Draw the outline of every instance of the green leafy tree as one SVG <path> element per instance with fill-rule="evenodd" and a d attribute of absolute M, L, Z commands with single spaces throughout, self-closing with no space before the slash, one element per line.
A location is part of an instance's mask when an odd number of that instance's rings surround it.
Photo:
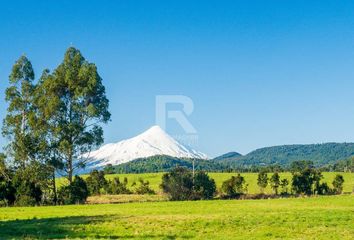
<path fill-rule="evenodd" d="M 87 62 L 78 49 L 70 47 L 66 52 L 62 63 L 51 73 L 45 71 L 41 79 L 41 97 L 38 101 L 41 103 L 40 110 L 46 125 L 47 131 L 50 135 L 50 143 L 47 145 L 55 147 L 55 160 L 61 161 L 63 170 L 71 184 L 73 176 L 75 170 L 84 166 L 86 161 L 89 156 L 83 154 L 91 151 L 95 147 L 103 143 L 103 131 L 100 123 L 107 123 L 110 119 L 110 114 L 108 110 L 108 101 L 105 94 L 105 89 L 102 83 L 102 80 L 98 73 L 95 64 Z"/>
<path fill-rule="evenodd" d="M 267 172 L 263 170 L 264 171 L 259 172 L 257 179 L 257 184 L 260 188 L 261 192 L 264 193 L 264 189 L 267 187 L 268 183 L 268 179 Z"/>
<path fill-rule="evenodd" d="M 225 195 L 227 197 L 231 198 L 238 197 L 246 192 L 247 192 L 247 185 L 245 180 L 244 177 L 239 174 L 237 176 L 233 176 L 229 179 L 223 182 L 221 187 L 222 191 Z"/>
<path fill-rule="evenodd" d="M 162 182 L 161 187 L 163 191 L 164 192 L 170 196 L 168 197 L 172 200 L 190 200 L 191 196 L 192 196 L 193 186 L 193 177 L 191 171 L 185 168 L 181 167 L 177 167 L 168 173 L 165 173 L 162 178 Z"/>
<path fill-rule="evenodd" d="M 278 173 L 279 172 L 276 172 L 271 176 L 270 181 L 270 185 L 276 195 L 278 194 L 278 189 L 280 185 L 280 177 Z"/>
<path fill-rule="evenodd" d="M 195 174 L 194 179 L 194 187 L 193 189 L 195 193 L 196 198 L 199 199 L 212 199 L 214 196 L 216 192 L 216 185 L 214 179 L 211 178 L 206 172 L 202 171 L 199 171 Z"/>
<path fill-rule="evenodd" d="M 334 192 L 337 194 L 341 194 L 343 190 L 343 186 L 344 180 L 343 176 L 339 174 L 337 174 L 334 179 L 332 183 L 332 184 L 334 188 Z"/>
<path fill-rule="evenodd" d="M 103 171 L 93 170 L 87 178 L 86 181 L 87 185 L 90 195 L 99 195 L 101 192 L 101 190 L 106 189 L 106 188 L 108 184 L 107 180 L 105 179 L 105 175 Z"/>
<path fill-rule="evenodd" d="M 287 195 L 289 193 L 288 191 L 288 187 L 289 183 L 288 179 L 284 178 L 286 179 L 282 179 L 280 183 L 281 190 L 281 194 L 283 195 Z"/>
<path fill-rule="evenodd" d="M 2 133 L 9 141 L 9 145 L 7 147 L 8 154 L 17 166 L 24 168 L 31 160 L 35 160 L 35 140 L 32 135 L 30 122 L 34 115 L 33 110 L 33 103 L 32 105 L 34 87 L 33 83 L 34 77 L 34 73 L 31 62 L 25 56 L 21 56 L 13 66 L 9 79 L 10 86 L 6 90 L 6 95 L 5 99 L 8 104 L 7 114 L 3 122 Z"/>

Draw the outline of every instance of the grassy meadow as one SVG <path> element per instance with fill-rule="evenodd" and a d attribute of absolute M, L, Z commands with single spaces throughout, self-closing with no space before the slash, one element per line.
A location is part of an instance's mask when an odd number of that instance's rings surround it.
<path fill-rule="evenodd" d="M 106 179 L 111 179 L 115 177 L 119 177 L 121 181 L 126 176 L 128 180 L 128 187 L 134 182 L 138 182 L 139 178 L 141 178 L 144 180 L 149 180 L 151 188 L 157 192 L 161 192 L 160 186 L 163 173 L 145 173 L 143 174 L 116 174 L 106 175 Z M 248 185 L 248 193 L 254 194 L 260 192 L 259 188 L 257 185 L 257 173 L 242 173 L 241 175 L 245 177 L 246 182 Z M 344 183 L 344 187 L 343 192 L 352 192 L 354 187 L 354 173 L 340 173 L 344 178 L 345 182 Z M 218 187 L 221 187 L 222 182 L 230 178 L 232 176 L 237 174 L 235 173 L 209 173 L 210 176 L 215 180 Z M 329 172 L 323 172 L 324 179 L 322 180 L 326 182 L 332 187 L 332 182 L 334 178 L 337 173 Z M 292 177 L 291 173 L 280 173 L 281 178 L 287 178 L 291 183 L 291 177 Z M 62 178 L 58 179 L 58 184 L 62 185 L 66 183 L 66 180 Z M 268 193 L 273 193 L 269 185 L 264 192 Z M 270 172 L 269 178 L 271 174 Z"/>
<path fill-rule="evenodd" d="M 257 200 L 227 200 L 172 202 L 156 202 L 113 204 L 79 205 L 40 207 L 24 207 L 0 208 L 0 239 L 90 239 L 228 239 L 354 239 L 354 195 L 342 195 L 340 196 L 325 196 L 319 197 Z"/>

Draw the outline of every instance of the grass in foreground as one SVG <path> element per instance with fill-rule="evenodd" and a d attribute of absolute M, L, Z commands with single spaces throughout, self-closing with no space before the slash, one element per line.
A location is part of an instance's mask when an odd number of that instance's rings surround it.
<path fill-rule="evenodd" d="M 306 198 L 260 200 L 227 200 L 180 202 L 154 202 L 119 204 L 45 207 L 5 208 L 0 208 L 0 239 L 6 239 L 39 238 L 43 239 L 74 238 L 96 239 L 101 238 L 144 239 L 148 238 L 165 239 L 181 239 L 185 238 L 206 239 L 353 239 L 354 233 L 354 195 L 332 196 Z"/>

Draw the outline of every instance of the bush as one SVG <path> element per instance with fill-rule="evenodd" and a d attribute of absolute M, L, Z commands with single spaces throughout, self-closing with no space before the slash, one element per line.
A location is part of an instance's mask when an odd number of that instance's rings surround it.
<path fill-rule="evenodd" d="M 341 194 L 343 190 L 343 186 L 344 180 L 343 176 L 339 174 L 337 174 L 334 179 L 332 183 L 333 187 L 334 187 L 333 192 L 337 194 Z"/>
<path fill-rule="evenodd" d="M 139 179 L 139 181 L 140 185 L 135 189 L 135 193 L 138 194 L 144 195 L 147 194 L 151 195 L 156 193 L 155 192 L 154 190 L 150 188 L 149 183 L 149 181 L 144 182 L 144 180 L 143 179 Z"/>
<path fill-rule="evenodd" d="M 165 173 L 162 178 L 162 182 L 161 187 L 164 193 L 168 194 L 171 201 L 172 200 L 188 200 L 191 198 L 192 194 L 193 183 L 192 174 L 188 169 L 181 167 L 177 167 L 168 173 Z"/>
<path fill-rule="evenodd" d="M 108 182 L 107 191 L 107 193 L 112 194 L 129 194 L 133 193 L 127 188 L 128 181 L 126 177 L 122 183 L 119 178 L 120 177 L 115 177 L 113 180 Z"/>
<path fill-rule="evenodd" d="M 205 172 L 200 171 L 196 173 L 193 180 L 193 175 L 191 171 L 186 168 L 181 167 L 177 167 L 170 172 L 163 175 L 161 187 L 164 193 L 168 194 L 171 200 L 190 200 L 209 199 L 213 198 L 216 191 L 215 181 L 208 176 Z"/>
<path fill-rule="evenodd" d="M 108 184 L 107 180 L 105 178 L 105 173 L 102 171 L 93 170 L 87 178 L 86 181 L 87 186 L 90 195 L 98 195 L 100 194 L 102 189 L 106 189 Z"/>
<path fill-rule="evenodd" d="M 85 203 L 89 193 L 86 182 L 80 177 L 76 175 L 73 181 L 70 185 L 66 186 L 63 187 L 58 190 L 58 202 L 61 204 L 80 204 Z"/>
<path fill-rule="evenodd" d="M 27 174 L 20 171 L 17 171 L 13 179 L 13 185 L 16 190 L 15 199 L 16 197 L 15 204 L 17 206 L 30 206 L 39 205 L 41 202 L 43 192 L 42 192 L 41 188 L 38 183 L 33 180 L 30 175 L 27 175 Z"/>
<path fill-rule="evenodd" d="M 320 184 L 320 180 L 322 179 L 322 175 L 321 172 L 315 169 L 311 168 L 307 168 L 303 170 L 302 171 L 293 173 L 292 184 L 292 189 L 294 193 L 299 194 L 305 194 L 310 195 L 314 193 L 318 193 Z"/>
<path fill-rule="evenodd" d="M 195 174 L 194 183 L 194 197 L 197 199 L 212 199 L 214 196 L 216 192 L 216 185 L 214 179 L 210 178 L 204 171 L 200 171 Z"/>
<path fill-rule="evenodd" d="M 238 197 L 243 194 L 247 191 L 247 187 L 245 179 L 239 173 L 237 176 L 233 176 L 229 179 L 223 182 L 222 185 L 222 191 L 225 196 L 226 197 L 231 198 Z"/>
<path fill-rule="evenodd" d="M 267 187 L 268 183 L 268 179 L 267 172 L 264 170 L 263 170 L 259 172 L 257 180 L 257 185 L 260 187 L 261 193 L 264 193 L 264 189 Z"/>

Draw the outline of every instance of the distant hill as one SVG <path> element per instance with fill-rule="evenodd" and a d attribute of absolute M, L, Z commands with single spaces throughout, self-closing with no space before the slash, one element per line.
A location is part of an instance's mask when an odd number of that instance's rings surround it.
<path fill-rule="evenodd" d="M 262 148 L 253 151 L 243 156 L 222 157 L 226 155 L 215 158 L 220 163 L 228 167 L 239 166 L 261 166 L 265 165 L 278 164 L 282 166 L 289 166 L 292 162 L 300 160 L 310 160 L 317 166 L 321 166 L 341 160 L 347 159 L 352 156 L 354 156 L 354 143 L 325 143 L 323 144 L 293 145 L 286 145 Z"/>
<path fill-rule="evenodd" d="M 232 158 L 237 158 L 243 156 L 240 153 L 236 152 L 229 152 L 225 154 L 224 154 L 213 159 L 214 160 L 218 161 L 221 160 Z"/>
<path fill-rule="evenodd" d="M 193 168 L 193 159 L 195 163 L 195 170 L 216 171 L 221 171 L 226 167 L 214 161 L 199 159 L 180 158 L 162 155 L 155 156 L 150 157 L 137 159 L 130 162 L 121 164 L 113 167 L 113 171 L 116 173 L 136 173 L 159 172 L 164 172 L 169 171 L 177 166 L 185 167 L 191 169 Z"/>

